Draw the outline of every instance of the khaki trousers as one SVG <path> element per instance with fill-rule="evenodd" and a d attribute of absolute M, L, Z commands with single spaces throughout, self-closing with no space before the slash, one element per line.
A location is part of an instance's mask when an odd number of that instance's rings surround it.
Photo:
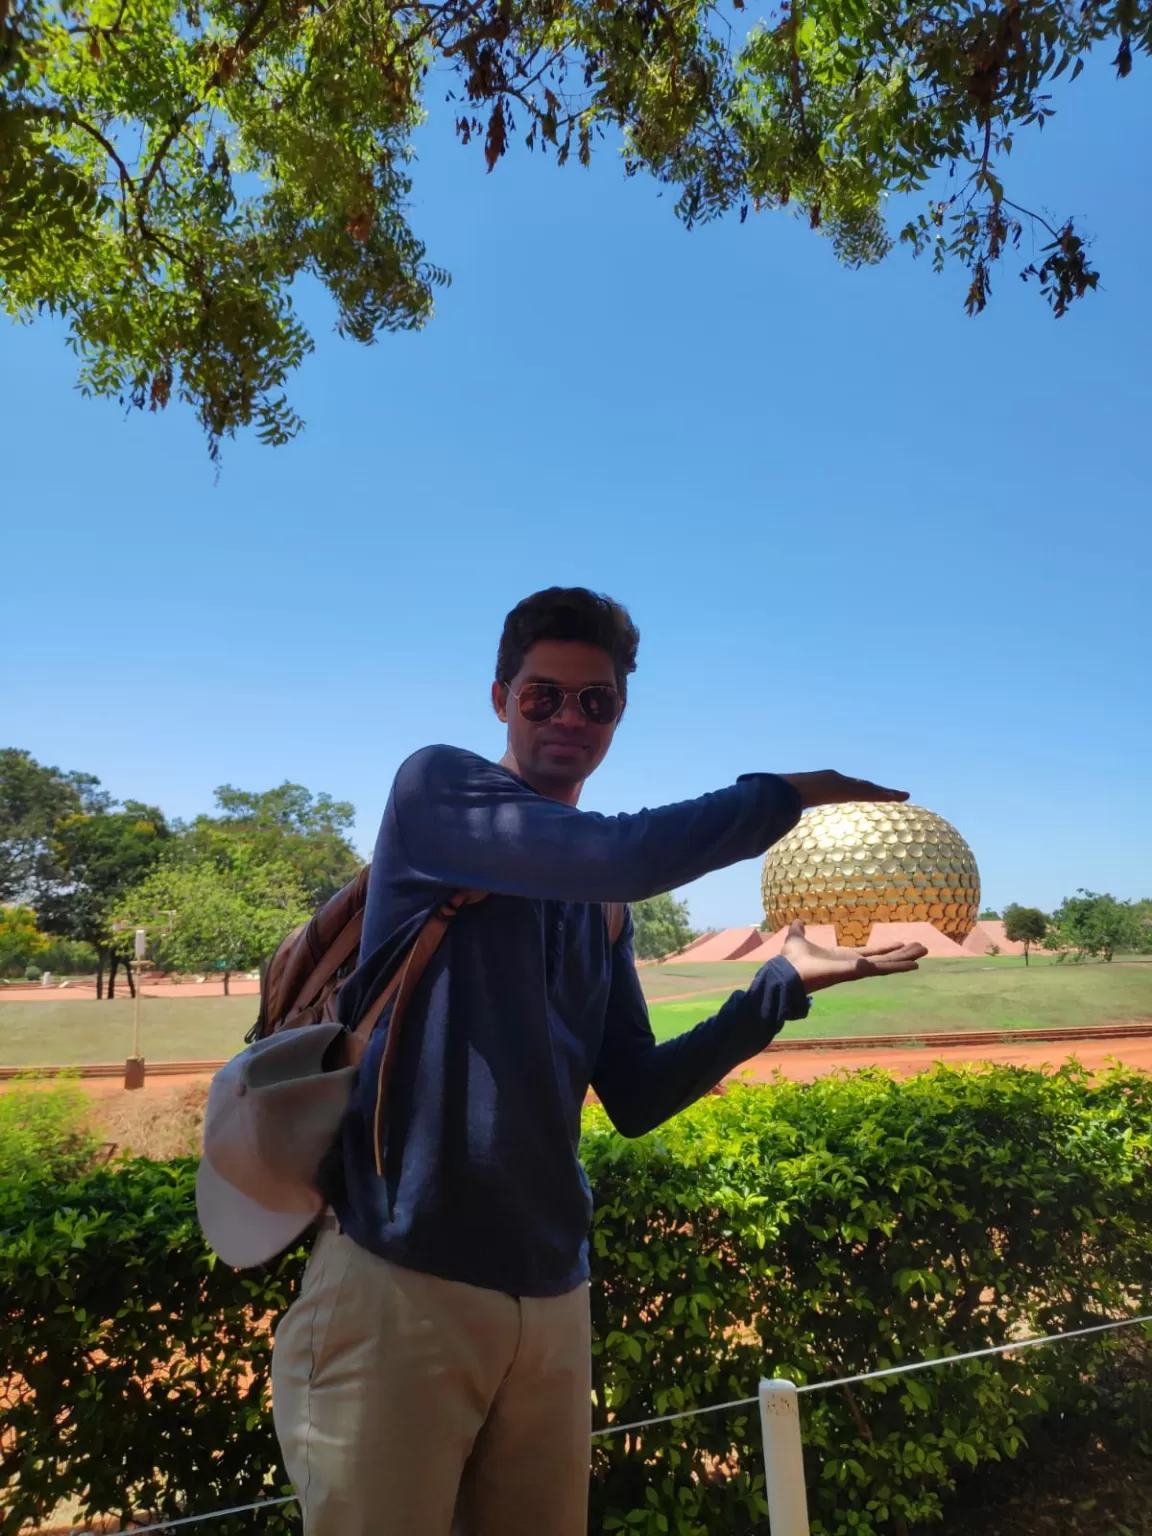
<path fill-rule="evenodd" d="M 287 1470 L 303 1509 L 305 1536 L 587 1536 L 591 1395 L 588 1287 L 555 1299 L 518 1298 L 398 1268 L 362 1249 L 337 1231 L 330 1217 L 314 1248 L 299 1297 L 276 1329 L 272 1367 L 274 1421 Z"/>

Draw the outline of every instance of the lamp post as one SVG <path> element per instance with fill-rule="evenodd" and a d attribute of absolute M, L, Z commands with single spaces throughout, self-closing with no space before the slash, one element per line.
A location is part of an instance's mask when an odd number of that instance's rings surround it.
<path fill-rule="evenodd" d="M 174 911 L 154 912 L 151 919 L 144 919 L 144 926 L 125 920 L 114 921 L 111 926 L 114 934 L 135 927 L 133 959 L 125 963 L 135 971 L 135 999 L 132 1053 L 125 1063 L 124 1089 L 139 1089 L 145 1086 L 145 1062 L 141 1052 L 141 982 L 146 963 L 145 957 L 150 930 L 155 938 L 170 933 L 176 915 Z"/>
<path fill-rule="evenodd" d="M 135 994 L 133 1048 L 125 1066 L 124 1088 L 128 1090 L 144 1088 L 145 1082 L 145 1061 L 140 1052 L 141 1032 L 141 1002 L 142 980 L 147 940 L 146 929 L 138 927 L 135 931 L 134 942 L 134 959 L 128 963 L 135 967 Z"/>

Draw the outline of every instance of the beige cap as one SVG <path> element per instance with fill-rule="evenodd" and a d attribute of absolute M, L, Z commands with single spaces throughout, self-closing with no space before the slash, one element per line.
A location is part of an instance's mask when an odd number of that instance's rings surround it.
<path fill-rule="evenodd" d="M 256 1042 L 219 1070 L 211 1085 L 205 1117 L 204 1152 L 197 1175 L 196 1197 L 199 1220 L 209 1245 L 225 1263 L 238 1268 L 255 1267 L 270 1260 L 302 1234 L 321 1212 L 325 1203 L 318 1186 L 320 1164 L 333 1145 L 349 1102 L 356 1069 L 349 1066 L 325 1072 L 323 1059 L 344 1030 L 335 1022 L 289 1029 Z"/>

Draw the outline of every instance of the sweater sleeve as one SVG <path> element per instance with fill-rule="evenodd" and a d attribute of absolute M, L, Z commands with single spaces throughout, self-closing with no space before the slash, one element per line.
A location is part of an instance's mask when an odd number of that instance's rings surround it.
<path fill-rule="evenodd" d="M 636 901 L 676 888 L 712 871 L 761 854 L 798 821 L 800 797 L 789 783 L 771 774 L 748 775 L 733 785 L 695 799 L 628 815 L 608 816 L 579 810 L 538 794 L 509 771 L 478 756 L 448 747 L 429 747 L 402 765 L 393 789 L 392 804 L 402 852 L 413 872 L 446 886 L 530 898 L 581 902 Z"/>
<path fill-rule="evenodd" d="M 659 1044 L 655 1041 L 634 961 L 630 919 L 614 950 L 611 987 L 603 1041 L 591 1085 L 617 1130 L 632 1138 L 647 1133 L 710 1091 L 732 1070 L 767 1047 L 787 1021 L 806 1018 L 810 1004 L 796 970 L 783 958 L 772 959 L 758 971 L 747 990 L 734 992 L 716 1014 L 680 1036 Z"/>

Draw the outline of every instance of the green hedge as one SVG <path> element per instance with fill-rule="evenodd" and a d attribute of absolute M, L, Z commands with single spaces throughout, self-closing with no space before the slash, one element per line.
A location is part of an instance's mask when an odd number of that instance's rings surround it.
<path fill-rule="evenodd" d="M 925 1356 L 1001 1343 L 1023 1330 L 1059 1332 L 1120 1312 L 1152 1309 L 1152 1078 L 1119 1071 L 1094 1083 L 1076 1067 L 1045 1075 L 1016 1069 L 936 1070 L 900 1084 L 879 1071 L 824 1079 L 810 1087 L 742 1088 L 705 1101 L 644 1142 L 624 1143 L 592 1112 L 583 1150 L 596 1197 L 593 1304 L 598 1423 L 623 1422 L 753 1394 L 762 1373 L 815 1382 Z M 0 1183 L 0 1374 L 19 1378 L 0 1412 L 4 1534 L 76 1497 L 89 1515 L 146 1509 L 171 1514 L 222 1507 L 275 1493 L 283 1482 L 267 1406 L 268 1326 L 293 1295 L 302 1255 L 246 1276 L 212 1265 L 194 1224 L 192 1164 L 133 1163 L 71 1182 Z M 1124 1334 L 802 1398 L 814 1536 L 901 1532 L 934 1525 L 958 1473 L 1014 1452 L 1045 1415 L 1096 1412 L 1100 1364 L 1134 1342 Z M 766 1528 L 757 1416 L 752 1410 L 717 1414 L 595 1444 L 591 1530 L 730 1536 Z M 283 1528 L 288 1515 L 215 1523 L 215 1533 Z"/>
<path fill-rule="evenodd" d="M 763 1373 L 816 1383 L 920 1358 L 995 1345 L 1025 1332 L 1062 1332 L 1123 1311 L 1151 1311 L 1152 1275 L 1152 1078 L 1120 1071 L 1097 1083 L 1070 1066 L 1050 1075 L 1017 1069 L 936 1070 L 900 1083 L 877 1071 L 731 1093 L 675 1121 L 648 1142 L 625 1146 L 600 1126 L 590 1128 L 586 1153 L 596 1195 L 594 1327 L 604 1402 L 626 1421 L 749 1395 Z M 1132 1347 L 1121 1338 L 1067 1345 L 801 1398 L 813 1536 L 900 1531 L 934 1523 L 960 1469 L 1014 1454 L 1033 1422 L 1050 1412 L 1092 1413 L 1095 1371 L 1110 1351 Z M 597 1529 L 687 1533 L 762 1530 L 764 1506 L 757 1416 L 715 1415 L 649 1431 L 638 1454 L 615 1445 L 596 1451 Z M 710 1458 L 735 1473 L 709 1482 Z"/>

